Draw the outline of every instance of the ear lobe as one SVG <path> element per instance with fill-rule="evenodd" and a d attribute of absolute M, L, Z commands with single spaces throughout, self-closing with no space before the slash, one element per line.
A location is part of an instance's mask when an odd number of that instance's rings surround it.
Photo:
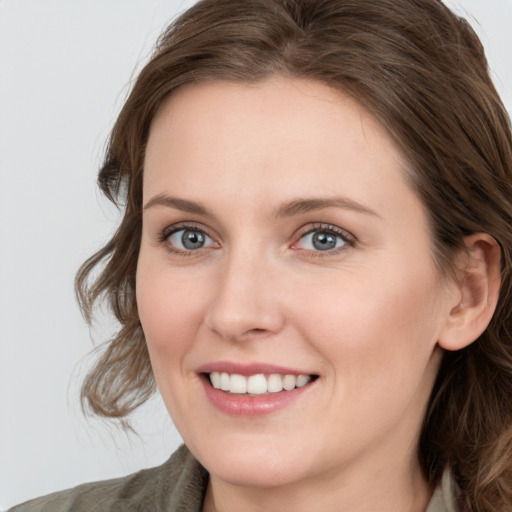
<path fill-rule="evenodd" d="M 469 345 L 479 337 L 486 329 L 494 313 L 498 301 L 501 281 L 500 252 L 499 246 L 492 236 L 484 233 L 478 233 L 464 238 L 466 250 L 461 253 L 461 263 L 457 272 L 458 279 L 454 286 L 458 288 L 460 302 L 452 306 L 446 324 L 440 334 L 438 342 L 442 348 L 452 351 L 461 349 Z"/>

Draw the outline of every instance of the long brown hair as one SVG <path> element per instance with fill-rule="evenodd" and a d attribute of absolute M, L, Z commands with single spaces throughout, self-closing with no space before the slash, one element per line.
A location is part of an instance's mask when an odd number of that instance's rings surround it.
<path fill-rule="evenodd" d="M 490 78 L 482 45 L 469 24 L 437 0 L 202 0 L 171 24 L 158 41 L 153 56 L 140 73 L 111 133 L 104 166 L 99 173 L 99 187 L 113 201 L 123 205 L 125 215 L 116 233 L 102 249 L 83 264 L 77 276 L 76 287 L 83 314 L 90 320 L 94 305 L 100 298 L 107 302 L 120 323 L 118 334 L 104 346 L 103 353 L 83 384 L 82 398 L 86 408 L 102 416 L 123 418 L 150 396 L 155 387 L 135 297 L 135 279 L 141 231 L 143 158 L 151 122 L 162 101 L 180 86 L 211 80 L 256 82 L 277 74 L 320 81 L 353 96 L 388 129 L 410 164 L 408 179 L 429 213 L 435 259 L 442 273 L 449 272 L 467 234 L 486 231 L 498 241 L 502 254 L 502 288 L 496 313 L 484 334 L 466 349 L 446 353 L 430 401 L 419 444 L 419 458 L 428 481 L 434 487 L 447 465 L 451 468 L 460 489 L 458 500 L 462 511 L 512 510 L 512 321 L 511 317 L 512 183 L 512 139 L 509 119 Z"/>

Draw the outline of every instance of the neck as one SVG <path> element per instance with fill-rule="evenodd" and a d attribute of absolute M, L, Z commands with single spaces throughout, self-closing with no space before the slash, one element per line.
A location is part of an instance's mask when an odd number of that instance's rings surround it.
<path fill-rule="evenodd" d="M 373 512 L 377 509 L 381 512 L 424 512 L 428 505 L 432 492 L 424 478 L 418 464 L 406 465 L 397 464 L 391 460 L 388 466 L 379 468 L 362 467 L 362 471 L 352 468 L 344 474 L 323 474 L 314 479 L 302 480 L 289 485 L 261 488 L 236 486 L 212 476 L 207 491 L 203 512 L 233 512 L 241 510 L 245 512 L 261 512 L 271 510 L 285 510 L 293 512 L 309 512 L 313 510 L 355 512 Z"/>

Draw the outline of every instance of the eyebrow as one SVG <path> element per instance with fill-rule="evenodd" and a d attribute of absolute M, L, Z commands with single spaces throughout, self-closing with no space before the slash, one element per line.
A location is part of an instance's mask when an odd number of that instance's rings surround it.
<path fill-rule="evenodd" d="M 162 206 L 169 207 L 190 213 L 201 215 L 207 217 L 213 217 L 213 213 L 203 205 L 197 202 L 183 199 L 166 195 L 167 194 L 158 194 L 149 200 L 143 208 L 145 210 L 155 206 Z"/>
<path fill-rule="evenodd" d="M 289 217 L 331 207 L 336 207 L 380 218 L 377 212 L 353 200 L 343 197 L 328 197 L 326 198 L 318 198 L 296 199 L 283 204 L 273 211 L 273 216 L 277 218 L 282 217 Z M 162 194 L 158 194 L 149 200 L 143 208 L 145 210 L 157 206 L 164 206 L 180 210 L 189 213 L 197 214 L 206 217 L 214 217 L 213 212 L 199 202 L 179 198 Z"/>
<path fill-rule="evenodd" d="M 364 214 L 380 218 L 377 212 L 351 199 L 343 197 L 328 197 L 326 198 L 320 198 L 300 199 L 294 200 L 284 204 L 275 210 L 273 215 L 276 217 L 286 217 L 303 214 L 309 212 L 331 207 L 335 207 L 353 211 Z"/>

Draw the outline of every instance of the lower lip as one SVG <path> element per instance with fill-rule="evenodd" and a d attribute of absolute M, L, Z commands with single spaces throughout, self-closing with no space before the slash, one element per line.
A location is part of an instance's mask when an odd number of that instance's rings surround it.
<path fill-rule="evenodd" d="M 226 414 L 236 416 L 262 416 L 284 408 L 294 402 L 315 383 L 313 381 L 302 387 L 291 390 L 255 396 L 232 394 L 216 389 L 211 385 L 207 376 L 201 375 L 201 381 L 206 395 L 211 404 L 220 411 Z"/>

